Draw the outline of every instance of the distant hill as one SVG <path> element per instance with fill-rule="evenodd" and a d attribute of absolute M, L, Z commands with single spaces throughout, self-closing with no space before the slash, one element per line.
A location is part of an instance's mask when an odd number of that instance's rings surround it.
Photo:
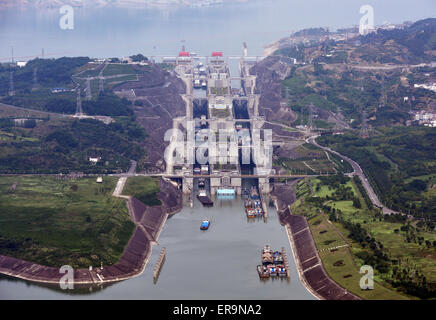
<path fill-rule="evenodd" d="M 377 33 L 372 33 L 365 36 L 360 36 L 359 38 L 361 45 L 354 50 L 351 56 L 352 60 L 359 59 L 369 62 L 388 63 L 395 63 L 414 64 L 436 60 L 436 18 L 428 18 L 430 19 L 421 20 L 404 29 L 384 30 L 378 30 Z"/>

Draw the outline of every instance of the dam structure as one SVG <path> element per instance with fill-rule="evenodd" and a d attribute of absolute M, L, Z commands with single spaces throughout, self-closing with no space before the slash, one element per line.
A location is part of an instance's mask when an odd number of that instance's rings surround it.
<path fill-rule="evenodd" d="M 186 92 L 183 96 L 186 106 L 186 117 L 173 119 L 173 133 L 169 140 L 166 158 L 166 177 L 181 181 L 184 194 L 191 194 L 194 189 L 194 181 L 201 179 L 207 179 L 211 195 L 242 195 L 243 178 L 255 179 L 261 193 L 266 194 L 270 192 L 270 179 L 274 173 L 272 169 L 272 146 L 265 142 L 268 135 L 265 131 L 261 133 L 265 121 L 263 117 L 259 115 L 258 108 L 260 95 L 255 92 L 256 80 L 255 76 L 250 75 L 249 68 L 258 61 L 259 57 L 239 56 L 239 66 L 236 77 L 232 76 L 231 67 L 229 61 L 235 62 L 235 57 L 225 57 L 222 52 L 214 52 L 208 57 L 191 57 L 189 52 L 184 51 L 171 61 L 175 66 L 175 71 L 186 85 Z M 182 162 L 174 158 L 175 153 L 185 157 Z"/>

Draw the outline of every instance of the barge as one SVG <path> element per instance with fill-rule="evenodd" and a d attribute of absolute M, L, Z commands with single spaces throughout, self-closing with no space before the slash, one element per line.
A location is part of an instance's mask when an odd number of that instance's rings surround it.
<path fill-rule="evenodd" d="M 248 193 L 246 198 L 244 202 L 245 209 L 247 217 L 250 218 L 262 217 L 264 216 L 264 212 L 261 200 L 258 191 L 256 187 L 252 187 L 251 189 Z"/>
<path fill-rule="evenodd" d="M 282 252 L 278 251 L 273 251 L 269 245 L 265 245 L 265 246 L 261 252 L 261 257 L 262 265 L 257 265 L 257 271 L 260 279 L 263 279 L 279 277 L 283 278 L 284 277 L 289 278 L 289 266 L 287 262 L 286 258 L 284 258 L 285 252 L 282 248 Z"/>
<path fill-rule="evenodd" d="M 197 196 L 198 200 L 202 203 L 202 205 L 206 207 L 210 207 L 213 206 L 213 202 L 209 197 L 206 192 L 207 191 L 201 190 L 199 194 Z"/>

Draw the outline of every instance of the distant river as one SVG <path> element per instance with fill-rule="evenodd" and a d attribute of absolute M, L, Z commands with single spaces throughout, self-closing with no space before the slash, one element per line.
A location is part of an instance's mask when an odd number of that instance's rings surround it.
<path fill-rule="evenodd" d="M 184 43 L 187 49 L 202 55 L 208 55 L 215 50 L 223 51 L 228 55 L 238 55 L 242 53 L 242 43 L 246 41 L 250 55 L 260 55 L 265 45 L 288 35 L 293 31 L 308 27 L 327 26 L 332 30 L 342 27 L 357 25 L 360 19 L 359 7 L 367 3 L 374 7 L 376 24 L 387 22 L 396 23 L 424 18 L 435 12 L 436 4 L 434 0 L 262 0 L 251 0 L 247 3 L 239 3 L 200 8 L 149 9 L 105 8 L 75 8 L 74 30 L 61 30 L 59 26 L 59 9 L 18 9 L 0 10 L 0 61 L 8 61 L 11 57 L 11 47 L 14 47 L 15 60 L 25 60 L 41 55 L 44 47 L 45 57 L 74 56 L 110 57 L 131 55 L 139 52 L 149 55 L 175 55 Z"/>

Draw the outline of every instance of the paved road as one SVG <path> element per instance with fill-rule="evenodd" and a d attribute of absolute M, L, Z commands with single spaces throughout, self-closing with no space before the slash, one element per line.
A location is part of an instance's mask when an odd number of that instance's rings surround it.
<path fill-rule="evenodd" d="M 306 142 L 314 145 L 322 149 L 332 153 L 340 157 L 349 163 L 352 167 L 354 171 L 352 175 L 356 175 L 360 177 L 362 184 L 366 191 L 372 203 L 377 207 L 382 208 L 384 214 L 398 214 L 398 213 L 388 208 L 381 203 L 369 182 L 362 169 L 358 163 L 351 159 L 327 147 L 324 147 L 318 144 L 315 140 L 318 136 L 312 136 L 306 140 Z"/>

